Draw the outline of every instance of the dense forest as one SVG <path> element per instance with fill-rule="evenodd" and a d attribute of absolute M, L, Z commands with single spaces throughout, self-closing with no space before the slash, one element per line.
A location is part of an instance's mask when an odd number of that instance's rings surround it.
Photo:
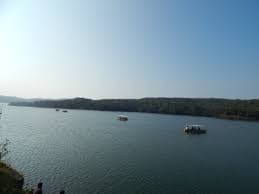
<path fill-rule="evenodd" d="M 110 99 L 96 100 L 81 98 L 73 98 L 75 99 L 55 100 L 47 100 L 31 102 L 13 102 L 9 105 L 18 106 L 43 107 L 50 108 L 77 109 L 97 110 L 110 111 L 140 112 L 171 114 L 189 115 L 202 116 L 222 118 L 230 119 L 249 120 L 259 120 L 259 100 L 232 100 L 228 99 L 204 98 L 154 98 L 132 99 Z"/>

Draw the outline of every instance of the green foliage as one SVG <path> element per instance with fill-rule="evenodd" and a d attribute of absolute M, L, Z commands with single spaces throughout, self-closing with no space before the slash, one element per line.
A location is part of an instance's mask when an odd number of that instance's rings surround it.
<path fill-rule="evenodd" d="M 189 115 L 202 116 L 222 118 L 231 119 L 254 120 L 259 120 L 259 100 L 236 100 L 222 99 L 210 98 L 206 99 L 200 98 L 154 98 L 132 99 L 117 99 L 95 100 L 80 98 L 74 98 L 76 99 L 58 100 L 50 100 L 30 102 L 18 102 L 10 103 L 10 105 L 19 106 L 45 107 L 52 108 L 79 109 L 95 110 L 114 111 L 137 112 L 161 113 L 164 114 L 174 114 Z"/>
<path fill-rule="evenodd" d="M 10 143 L 11 142 L 7 139 L 2 143 L 0 143 L 0 160 L 7 155 L 9 151 L 8 150 L 7 148 Z"/>

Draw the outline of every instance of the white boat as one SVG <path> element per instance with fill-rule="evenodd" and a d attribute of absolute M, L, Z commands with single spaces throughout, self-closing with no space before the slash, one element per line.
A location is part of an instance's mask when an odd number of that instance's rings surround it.
<path fill-rule="evenodd" d="M 117 118 L 118 120 L 123 121 L 127 121 L 128 119 L 128 117 L 124 115 L 118 115 Z"/>
<path fill-rule="evenodd" d="M 184 132 L 189 133 L 195 134 L 199 134 L 206 133 L 207 131 L 203 125 L 186 125 L 184 129 Z"/>

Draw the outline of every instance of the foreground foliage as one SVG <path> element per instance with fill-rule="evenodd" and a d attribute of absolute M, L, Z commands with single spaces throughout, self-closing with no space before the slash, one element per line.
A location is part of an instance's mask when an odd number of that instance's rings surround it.
<path fill-rule="evenodd" d="M 7 194 L 24 194 L 28 193 L 26 192 L 22 189 L 23 185 L 23 180 L 24 182 L 23 176 L 13 169 L 4 163 L 0 161 L 0 193 Z"/>
<path fill-rule="evenodd" d="M 9 152 L 7 148 L 10 143 L 11 142 L 7 139 L 2 143 L 0 143 L 0 159 L 1 161 L 3 157 L 4 158 L 8 153 Z"/>

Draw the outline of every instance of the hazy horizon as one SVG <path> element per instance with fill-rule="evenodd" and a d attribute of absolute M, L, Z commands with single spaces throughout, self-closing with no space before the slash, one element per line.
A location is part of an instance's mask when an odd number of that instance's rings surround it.
<path fill-rule="evenodd" d="M 120 100 L 121 99 L 135 99 L 152 98 L 174 98 L 191 99 L 221 99 L 238 100 L 259 100 L 259 98 L 234 98 L 216 97 L 193 97 L 175 96 L 146 96 L 135 98 L 120 98 L 116 97 L 108 98 L 110 97 L 98 98 L 92 98 L 85 96 L 79 96 L 61 97 L 40 97 L 42 96 L 34 97 L 30 97 L 16 96 L 0 94 L 0 97 L 8 97 L 21 98 L 29 100 L 32 99 L 49 100 L 60 100 L 67 99 L 82 98 L 96 100 L 103 100 L 116 99 Z"/>
<path fill-rule="evenodd" d="M 112 98 L 174 97 L 203 98 L 259 99 L 259 93 L 257 89 L 259 82 L 259 1 L 253 0 L 229 0 L 225 1 L 201 0 L 196 1 L 184 0 L 173 0 L 155 1 L 140 0 L 123 1 L 115 0 L 109 1 L 101 0 L 97 1 L 81 0 L 35 1 L 31 0 L 19 1 L 0 0 L 0 95 L 13 96 L 28 98 L 67 98 L 82 97 L 95 99 Z"/>

